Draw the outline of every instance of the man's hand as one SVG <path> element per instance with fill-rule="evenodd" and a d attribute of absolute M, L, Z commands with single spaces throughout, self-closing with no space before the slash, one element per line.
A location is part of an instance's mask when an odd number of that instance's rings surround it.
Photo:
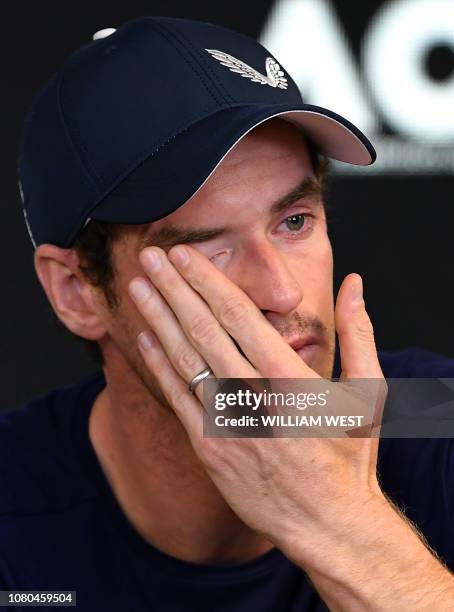
<path fill-rule="evenodd" d="M 245 293 L 193 248 L 177 246 L 167 255 L 159 248 L 147 248 L 141 253 L 140 260 L 148 277 L 131 281 L 130 291 L 140 311 L 154 333 L 144 332 L 139 336 L 139 345 L 146 364 L 156 378 L 163 393 L 188 433 L 194 450 L 224 498 L 242 520 L 277 546 L 293 561 L 306 570 L 327 601 L 335 591 L 334 609 L 371 609 L 369 601 L 383 591 L 379 583 L 377 592 L 366 584 L 368 591 L 362 600 L 355 591 L 357 580 L 379 580 L 375 564 L 388 552 L 376 548 L 388 528 L 410 547 L 412 555 L 419 552 L 423 565 L 434 561 L 441 572 L 445 572 L 382 494 L 376 476 L 378 438 L 203 438 L 202 385 L 198 385 L 195 396 L 188 392 L 187 383 L 208 365 L 217 378 L 279 378 L 310 379 L 319 378 L 284 340 Z M 336 302 L 335 320 L 339 339 L 343 378 L 383 378 L 377 356 L 371 323 L 365 309 L 360 276 L 352 274 L 344 280 Z M 355 589 L 350 583 L 350 575 L 356 572 Z M 379 539 L 371 520 L 380 526 Z M 371 575 L 367 573 L 367 562 L 374 568 Z M 246 357 L 240 353 L 232 338 L 237 342 Z M 330 590 L 331 582 L 341 586 Z"/>
<path fill-rule="evenodd" d="M 353 503 L 358 511 L 373 497 L 381 495 L 376 478 L 377 438 L 342 439 L 252 438 L 229 439 L 204 438 L 202 434 L 202 384 L 197 387 L 197 398 L 188 393 L 187 382 L 208 364 L 218 378 L 278 378 L 309 379 L 320 378 L 293 350 L 243 291 L 242 291 L 195 249 L 183 247 L 188 256 L 187 264 L 177 259 L 178 249 L 171 249 L 168 259 L 162 249 L 145 249 L 140 260 L 154 286 L 149 296 L 143 295 L 137 302 L 139 309 L 159 339 L 152 348 L 145 349 L 141 335 L 142 354 L 170 404 L 186 428 L 195 451 L 220 491 L 234 511 L 250 526 L 284 549 L 296 538 L 302 538 L 311 557 L 318 548 L 312 523 L 319 521 L 321 511 L 325 519 L 351 513 Z M 352 274 L 344 283 L 339 294 L 336 316 L 341 348 L 343 376 L 351 378 L 373 378 L 382 377 L 373 340 L 372 329 L 364 308 L 360 277 Z M 151 256 L 157 257 L 157 267 L 150 266 Z M 247 359 L 236 348 L 232 336 L 242 349 Z"/>

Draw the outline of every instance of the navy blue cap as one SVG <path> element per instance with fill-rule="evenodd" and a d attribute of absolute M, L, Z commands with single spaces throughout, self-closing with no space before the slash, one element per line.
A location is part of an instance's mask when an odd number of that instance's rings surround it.
<path fill-rule="evenodd" d="M 26 220 L 34 245 L 46 242 L 69 248 L 78 233 L 91 219 L 128 224 L 147 223 L 164 217 L 183 205 L 202 185 L 233 146 L 259 123 L 277 116 L 297 125 L 323 155 L 352 164 L 367 165 L 375 161 L 375 151 L 366 137 L 346 119 L 327 109 L 304 104 L 297 86 L 286 71 L 266 49 L 253 39 L 219 26 L 190 20 L 158 17 L 144 17 L 130 21 L 106 36 L 99 36 L 73 53 L 37 96 L 25 121 L 19 156 L 19 181 Z"/>

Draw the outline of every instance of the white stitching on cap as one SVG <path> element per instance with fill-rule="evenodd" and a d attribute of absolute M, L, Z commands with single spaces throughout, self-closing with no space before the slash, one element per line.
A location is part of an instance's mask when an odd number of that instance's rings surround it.
<path fill-rule="evenodd" d="M 24 207 L 23 210 L 24 218 L 28 233 L 34 248 L 38 247 L 34 239 L 31 229 L 27 215 L 26 209 Z"/>
<path fill-rule="evenodd" d="M 22 207 L 25 222 L 29 236 L 34 247 L 35 249 L 36 247 L 36 243 L 33 237 L 33 236 L 25 207 L 25 200 L 22 185 L 20 179 L 18 181 L 18 186 L 21 200 L 23 207 L 23 209 Z"/>

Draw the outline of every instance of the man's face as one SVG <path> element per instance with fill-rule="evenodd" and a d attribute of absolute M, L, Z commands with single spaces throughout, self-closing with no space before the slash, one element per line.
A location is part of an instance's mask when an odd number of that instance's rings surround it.
<path fill-rule="evenodd" d="M 300 356 L 322 377 L 331 377 L 334 349 L 334 315 L 332 281 L 332 252 L 327 232 L 323 203 L 306 144 L 296 128 L 281 120 L 270 120 L 252 131 L 235 146 L 196 194 L 180 208 L 166 217 L 149 225 L 145 234 L 132 230 L 114 244 L 113 257 L 116 270 L 115 290 L 119 299 L 118 308 L 106 310 L 106 325 L 109 332 L 110 353 L 119 351 L 149 390 L 155 395 L 156 387 L 152 377 L 145 368 L 136 345 L 136 338 L 147 326 L 128 295 L 128 284 L 134 276 L 144 275 L 138 260 L 139 251 L 146 246 L 160 246 L 166 250 L 177 243 L 187 242 L 207 256 L 223 273 L 246 293 L 268 320 L 297 351 L 301 337 L 311 336 L 314 344 L 299 351 Z M 106 364 L 109 368 L 109 350 L 106 356 Z"/>

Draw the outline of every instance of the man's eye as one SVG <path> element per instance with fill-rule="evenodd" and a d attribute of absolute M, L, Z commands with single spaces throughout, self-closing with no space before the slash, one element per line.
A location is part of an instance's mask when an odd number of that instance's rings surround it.
<path fill-rule="evenodd" d="M 307 214 L 297 214 L 288 217 L 283 221 L 288 229 L 292 232 L 301 232 L 310 229 L 311 221 L 311 215 Z"/>
<path fill-rule="evenodd" d="M 297 231 L 301 229 L 302 229 L 306 220 L 304 215 L 300 214 L 296 215 L 286 218 L 285 222 L 288 228 L 288 229 Z"/>

